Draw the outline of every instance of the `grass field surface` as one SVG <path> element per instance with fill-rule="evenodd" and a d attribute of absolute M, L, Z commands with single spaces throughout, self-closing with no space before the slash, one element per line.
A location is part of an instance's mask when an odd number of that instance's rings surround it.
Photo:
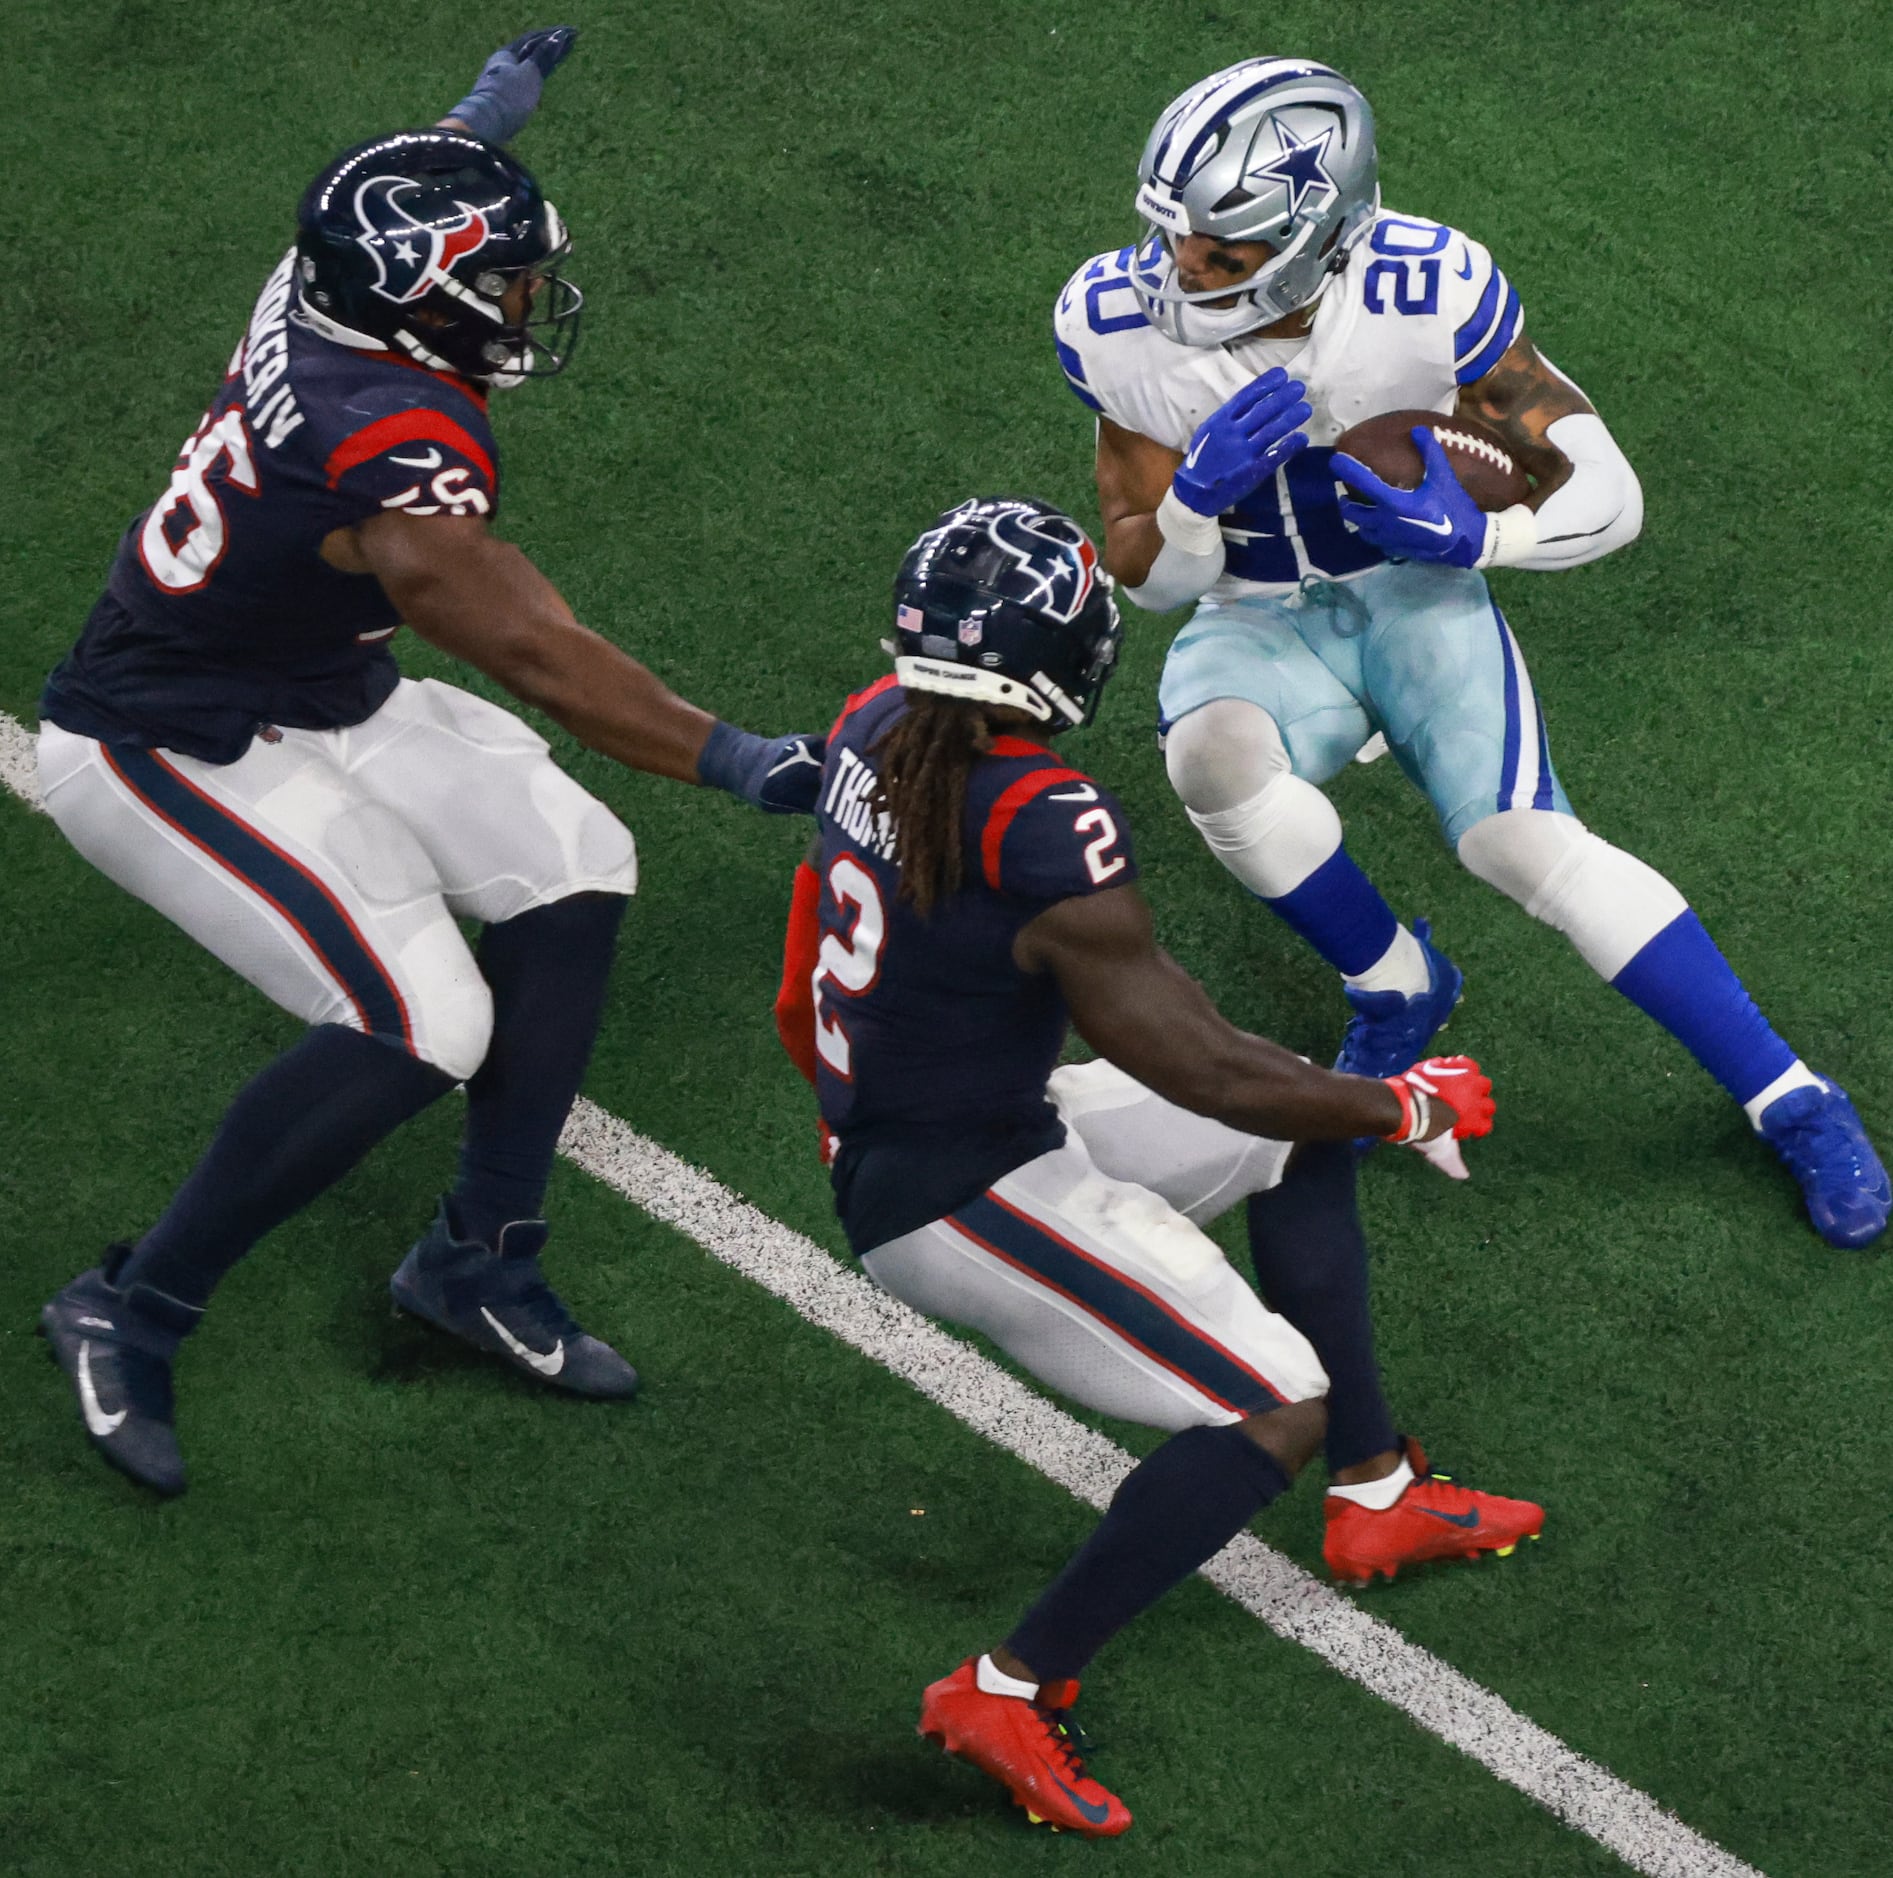
<path fill-rule="evenodd" d="M 189 1496 L 157 1508 L 99 1465 L 29 1330 L 47 1294 L 163 1206 L 241 1079 L 294 1037 L 295 1025 L 74 855 L 44 818 L 0 803 L 0 1871 L 32 1873 L 1000 1872 L 1092 1859 L 1161 1874 L 1609 1873 L 1617 1860 L 1198 1583 L 1099 1658 L 1084 1708 L 1138 1826 L 1110 1849 L 1028 1834 L 989 1786 L 912 1738 L 919 1687 L 1002 1632 L 1091 1522 L 1068 1495 L 571 1166 L 555 1178 L 550 1270 L 583 1319 L 639 1362 L 646 1391 L 628 1410 L 555 1400 L 388 1314 L 384 1282 L 452 1166 L 453 1103 L 421 1118 L 235 1273 L 179 1366 Z M 1188 81 L 1255 51 L 1309 51 L 1359 81 L 1377 107 L 1386 200 L 1486 241 L 1522 293 L 1533 337 L 1596 400 L 1645 481 L 1644 539 L 1598 567 L 1493 582 L 1532 663 L 1563 781 L 1590 825 L 1676 878 L 1785 1035 L 1893 1129 L 1886 836 L 1889 392 L 1882 320 L 1889 39 L 1876 6 L 1281 5 L 1260 16 L 1200 5 L 655 4 L 597 9 L 520 147 L 575 230 L 588 331 L 571 374 L 495 403 L 508 468 L 504 524 L 593 623 L 704 705 L 762 730 L 820 726 L 874 672 L 899 552 L 942 505 L 974 490 L 1030 490 L 1093 520 L 1089 426 L 1051 355 L 1050 303 L 1076 262 L 1129 236 L 1134 161 L 1152 117 Z M 1353 849 L 1405 915 L 1430 914 L 1470 986 L 1451 1036 L 1495 1075 L 1501 1119 L 1466 1188 L 1383 1154 L 1364 1179 L 1385 1369 L 1399 1416 L 1462 1478 L 1547 1504 L 1546 1541 L 1505 1565 L 1422 1574 L 1373 1599 L 1375 1613 L 1772 1878 L 1882 1874 L 1893 1776 L 1888 1259 L 1822 1247 L 1788 1182 L 1708 1078 L 1543 929 L 1456 868 L 1420 799 L 1383 763 L 1336 786 Z M 307 177 L 347 142 L 444 112 L 494 45 L 534 23 L 490 4 L 408 17 L 365 5 L 103 4 L 47 19 L 8 1 L 0 308 L 14 357 L 0 416 L 0 708 L 30 725 L 41 679 L 79 629 L 124 521 L 152 500 L 216 383 Z M 644 869 L 588 1094 L 839 1254 L 803 1089 L 766 1017 L 799 831 L 559 743 L 571 769 L 637 831 Z M 1325 1056 L 1343 1016 L 1331 977 L 1215 866 L 1169 795 L 1150 731 L 1167 624 L 1133 615 L 1126 670 L 1072 753 L 1127 800 L 1163 938 L 1239 1021 Z M 1269 1542 L 1319 1568 L 1315 1481 L 1261 1522 Z M 403 668 L 485 687 L 408 639 Z"/>

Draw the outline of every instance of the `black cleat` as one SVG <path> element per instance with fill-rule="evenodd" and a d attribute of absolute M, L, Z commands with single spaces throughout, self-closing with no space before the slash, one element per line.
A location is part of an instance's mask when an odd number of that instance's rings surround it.
<path fill-rule="evenodd" d="M 42 1307 L 39 1331 L 73 1384 L 88 1438 L 112 1466 L 160 1495 L 173 1496 L 186 1490 L 186 1475 L 174 1431 L 172 1363 L 180 1341 L 199 1321 L 202 1311 L 139 1284 L 120 1290 L 114 1282 L 130 1249 L 114 1245 L 101 1266 L 81 1273 Z"/>
<path fill-rule="evenodd" d="M 431 1228 L 409 1252 L 389 1283 L 394 1305 L 539 1380 L 582 1396 L 626 1400 L 637 1393 L 638 1373 L 611 1346 L 581 1330 L 543 1276 L 537 1260 L 549 1232 L 544 1221 L 516 1221 L 503 1228 L 497 1253 L 480 1242 L 457 1239 L 448 1201 L 443 1199 Z"/>

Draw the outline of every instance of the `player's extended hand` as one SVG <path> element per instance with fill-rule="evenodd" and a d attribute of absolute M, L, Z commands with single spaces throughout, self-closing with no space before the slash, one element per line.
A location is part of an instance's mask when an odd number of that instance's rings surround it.
<path fill-rule="evenodd" d="M 1304 386 L 1277 366 L 1235 394 L 1197 428 L 1184 459 L 1172 478 L 1177 499 L 1197 514 L 1217 517 L 1269 478 L 1309 441 L 1300 428 L 1313 414 L 1304 399 Z"/>
<path fill-rule="evenodd" d="M 571 51 L 578 30 L 569 25 L 526 32 L 489 56 L 472 91 L 447 114 L 476 136 L 493 143 L 509 143 L 523 128 L 538 106 L 544 81 Z"/>
<path fill-rule="evenodd" d="M 720 721 L 715 724 L 697 762 L 700 783 L 720 788 L 771 813 L 813 813 L 819 793 L 827 738 L 797 733 L 768 739 Z"/>
<path fill-rule="evenodd" d="M 1390 557 L 1472 568 L 1480 564 L 1486 545 L 1490 518 L 1478 508 L 1461 484 L 1431 428 L 1418 425 L 1410 433 L 1421 454 L 1425 472 L 1418 487 L 1409 491 L 1387 484 L 1354 457 L 1338 452 L 1330 461 L 1335 477 L 1370 500 L 1340 502 L 1343 517 L 1364 539 Z"/>
<path fill-rule="evenodd" d="M 1464 1056 L 1427 1058 L 1401 1074 L 1384 1079 L 1402 1102 L 1402 1126 L 1383 1138 L 1399 1145 L 1418 1145 L 1450 1135 L 1455 1140 L 1483 1137 L 1491 1132 L 1496 1114 L 1491 1082 L 1474 1059 Z"/>

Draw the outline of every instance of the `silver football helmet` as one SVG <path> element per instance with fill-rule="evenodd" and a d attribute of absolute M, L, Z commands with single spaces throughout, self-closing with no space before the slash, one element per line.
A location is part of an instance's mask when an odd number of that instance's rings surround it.
<path fill-rule="evenodd" d="M 1227 68 L 1194 85 L 1167 107 L 1151 133 L 1140 161 L 1137 209 L 1146 226 L 1131 269 L 1132 284 L 1148 318 L 1163 334 L 1188 346 L 1214 347 L 1308 307 L 1372 225 L 1379 205 L 1373 114 L 1363 94 L 1331 68 L 1308 60 L 1257 58 Z M 1175 244 L 1189 234 L 1268 243 L 1275 252 L 1250 278 L 1234 286 L 1189 292 L 1176 279 Z"/>

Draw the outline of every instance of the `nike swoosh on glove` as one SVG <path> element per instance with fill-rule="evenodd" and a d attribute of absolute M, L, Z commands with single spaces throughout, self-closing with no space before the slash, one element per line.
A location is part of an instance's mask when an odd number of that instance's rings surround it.
<path fill-rule="evenodd" d="M 1474 1059 L 1464 1055 L 1427 1058 L 1399 1075 L 1383 1079 L 1401 1100 L 1402 1126 L 1384 1138 L 1399 1145 L 1418 1145 L 1429 1131 L 1433 1106 L 1443 1104 L 1453 1113 L 1452 1139 L 1461 1140 L 1486 1136 L 1492 1131 L 1496 1113 L 1491 1081 Z"/>
<path fill-rule="evenodd" d="M 1277 366 L 1235 394 L 1198 426 L 1172 484 L 1179 501 L 1194 512 L 1209 517 L 1219 516 L 1268 479 L 1309 441 L 1300 428 L 1313 414 L 1304 399 L 1304 385 Z"/>
<path fill-rule="evenodd" d="M 770 740 L 719 721 L 714 725 L 698 761 L 699 782 L 720 788 L 770 813 L 813 813 L 822 779 L 826 737 L 790 733 Z"/>
<path fill-rule="evenodd" d="M 1478 508 L 1459 481 L 1432 429 L 1416 425 L 1410 433 L 1421 454 L 1425 472 L 1418 487 L 1409 491 L 1387 484 L 1355 458 L 1339 452 L 1330 460 L 1334 477 L 1370 500 L 1340 502 L 1343 518 L 1367 541 L 1389 557 L 1472 568 L 1482 560 L 1492 519 Z"/>
<path fill-rule="evenodd" d="M 544 81 L 570 53 L 578 30 L 569 25 L 525 33 L 489 56 L 472 91 L 447 114 L 486 142 L 505 144 L 515 138 L 538 108 Z"/>

